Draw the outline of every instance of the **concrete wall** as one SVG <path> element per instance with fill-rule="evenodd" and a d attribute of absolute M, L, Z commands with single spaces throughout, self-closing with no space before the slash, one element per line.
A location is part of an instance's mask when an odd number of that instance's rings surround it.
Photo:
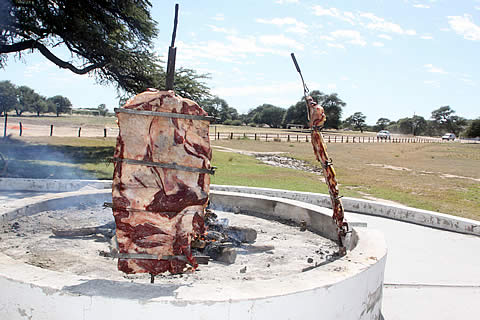
<path fill-rule="evenodd" d="M 346 211 L 383 217 L 450 231 L 480 236 L 480 221 L 473 220 L 435 212 L 399 205 L 383 204 L 378 202 L 353 198 L 343 197 L 342 202 Z M 324 207 L 331 208 L 331 204 L 329 195 L 315 193 L 301 192 L 263 188 L 257 188 L 237 186 L 211 185 L 211 190 L 225 191 L 230 192 L 237 192 L 249 194 L 261 195 L 291 199 Z"/>
<path fill-rule="evenodd" d="M 480 236 L 480 221 L 473 220 L 440 213 L 398 205 L 384 204 L 374 201 L 345 197 L 342 200 L 345 210 L 357 213 L 380 216 L 388 218 L 445 230 Z M 16 190 L 50 192 L 59 192 L 72 191 L 87 187 L 89 188 L 106 189 L 111 188 L 111 180 L 64 180 L 0 178 L 0 190 Z M 330 208 L 331 205 L 329 195 L 323 194 L 272 189 L 222 185 L 211 185 L 211 190 L 238 192 L 250 194 L 263 195 L 295 200 L 320 206 Z"/>
<path fill-rule="evenodd" d="M 0 319 L 83 319 L 111 319 L 115 318 L 150 319 L 161 317 L 173 317 L 181 319 L 217 319 L 221 320 L 266 319 L 379 319 L 386 257 L 386 248 L 382 233 L 360 227 L 355 233 L 358 240 L 355 247 L 342 258 L 312 270 L 271 280 L 218 283 L 207 285 L 172 285 L 133 283 L 127 281 L 113 281 L 101 279 L 92 279 L 72 274 L 61 273 L 24 264 L 0 253 Z M 309 225 L 327 233 L 331 232 L 328 224 L 331 219 L 321 208 L 296 201 L 262 196 L 240 195 L 228 192 L 212 192 L 212 205 L 218 207 L 230 206 L 242 212 L 260 211 L 256 206 L 282 218 L 308 219 Z M 51 194 L 29 199 L 26 205 L 17 202 L 0 212 L 7 219 L 60 205 L 67 206 L 88 201 L 101 203 L 110 197 L 110 190 L 84 190 L 77 193 Z"/>

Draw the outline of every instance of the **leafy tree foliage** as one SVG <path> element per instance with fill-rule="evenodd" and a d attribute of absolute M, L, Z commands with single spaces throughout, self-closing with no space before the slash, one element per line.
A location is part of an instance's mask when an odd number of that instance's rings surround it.
<path fill-rule="evenodd" d="M 376 123 L 375 130 L 377 131 L 384 130 L 386 129 L 389 124 L 390 126 L 391 121 L 387 118 L 379 118 Z"/>
<path fill-rule="evenodd" d="M 415 115 L 416 116 L 414 116 L 410 118 L 403 118 L 398 120 L 396 124 L 397 131 L 403 134 L 413 134 L 414 136 L 422 134 L 427 130 L 427 122 L 423 117 Z"/>
<path fill-rule="evenodd" d="M 106 116 L 108 112 L 108 110 L 105 104 L 101 104 L 97 107 L 98 113 L 98 114 L 102 116 Z"/>
<path fill-rule="evenodd" d="M 49 98 L 48 101 L 53 108 L 54 112 L 56 113 L 57 117 L 62 113 L 70 113 L 72 109 L 72 105 L 69 99 L 60 95 L 56 95 L 56 96 Z"/>
<path fill-rule="evenodd" d="M 454 115 L 455 111 L 450 108 L 450 106 L 444 106 L 432 111 L 432 118 L 435 122 L 439 128 L 444 129 L 444 131 L 452 132 L 458 136 L 459 133 L 466 124 L 466 119 L 458 116 Z"/>
<path fill-rule="evenodd" d="M 14 85 L 9 81 L 0 81 L 0 115 L 6 113 L 11 110 L 16 106 L 17 100 L 16 93 L 16 89 Z"/>
<path fill-rule="evenodd" d="M 35 97 L 34 92 L 35 94 L 34 90 L 27 86 L 21 86 L 16 89 L 17 100 L 17 104 L 15 106 L 16 115 L 21 116 L 23 112 L 28 111 L 30 110 L 31 106 L 34 102 Z"/>
<path fill-rule="evenodd" d="M 480 137 L 480 118 L 477 119 L 472 121 L 471 122 L 465 132 L 466 137 L 473 138 Z"/>
<path fill-rule="evenodd" d="M 49 110 L 49 106 L 51 109 L 51 102 L 50 102 L 46 99 L 47 98 L 36 93 L 34 93 L 34 101 L 31 105 L 30 107 L 32 112 L 34 112 L 38 115 L 36 116 L 39 117 L 41 113 L 45 113 Z"/>
<path fill-rule="evenodd" d="M 218 118 L 218 123 L 224 123 L 228 120 L 238 120 L 238 113 L 236 109 L 229 106 L 227 102 L 223 99 L 216 96 L 208 99 L 201 100 L 200 106 L 211 116 Z"/>
<path fill-rule="evenodd" d="M 362 114 L 364 113 L 359 112 L 355 112 L 354 114 L 349 117 L 345 120 L 345 124 L 350 127 L 352 127 L 356 129 L 361 131 L 363 134 L 363 131 L 365 127 L 365 124 L 366 116 Z"/>
<path fill-rule="evenodd" d="M 247 115 L 248 122 L 252 122 L 256 124 L 266 124 L 272 127 L 280 127 L 286 111 L 285 109 L 269 104 L 264 104 L 259 106 L 252 110 L 251 109 Z"/>
<path fill-rule="evenodd" d="M 342 108 L 347 104 L 341 100 L 336 93 L 329 94 L 325 94 L 317 90 L 313 90 L 310 94 L 315 100 L 319 104 L 323 107 L 327 118 L 324 127 L 327 128 L 333 128 L 338 129 L 341 123 L 341 120 Z M 301 124 L 307 127 L 308 125 L 306 104 L 304 99 L 302 96 L 301 100 L 287 110 L 283 122 L 284 126 L 289 123 L 296 124 Z"/>
<path fill-rule="evenodd" d="M 155 23 L 150 16 L 149 10 L 150 2 L 143 0 L 134 1 L 120 0 L 105 1 L 87 0 L 72 1 L 64 0 L 54 0 L 50 1 L 2 1 L 2 11 L 6 18 L 1 20 L 0 26 L 3 31 L 0 43 L 1 64 L 5 64 L 7 53 L 20 53 L 26 50 L 35 50 L 39 52 L 46 58 L 60 67 L 78 74 L 85 74 L 93 71 L 99 82 L 115 82 L 119 87 L 128 91 L 141 91 L 146 83 L 150 83 L 155 72 L 158 68 L 154 57 L 150 52 L 151 42 L 156 33 Z M 63 60 L 52 52 L 52 48 L 59 45 L 68 50 L 75 59 L 67 61 Z"/>
<path fill-rule="evenodd" d="M 139 93 L 150 87 L 165 89 L 165 71 L 160 65 L 160 61 L 152 51 L 153 40 L 157 33 L 156 23 L 150 16 L 151 3 L 147 0 L 128 1 L 124 0 L 99 1 L 95 0 L 49 0 L 30 1 L 8 0 L 1 0 L 0 5 L 0 67 L 5 66 L 8 54 L 16 54 L 20 56 L 27 51 L 38 51 L 47 59 L 61 68 L 67 69 L 77 74 L 93 74 L 100 84 L 114 83 L 120 91 L 130 94 Z M 199 75 L 191 69 L 177 69 L 174 89 L 182 96 L 198 101 L 209 96 L 209 89 L 202 81 L 207 75 Z M 71 59 L 65 60 L 56 54 L 63 51 L 69 52 Z M 62 49 L 53 51 L 53 47 Z"/>

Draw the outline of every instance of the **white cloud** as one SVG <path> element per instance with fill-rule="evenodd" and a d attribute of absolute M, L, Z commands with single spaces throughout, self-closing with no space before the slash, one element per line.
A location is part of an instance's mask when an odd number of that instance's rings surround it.
<path fill-rule="evenodd" d="M 430 6 L 425 4 L 416 4 L 412 6 L 416 8 L 421 8 L 426 9 L 430 8 Z"/>
<path fill-rule="evenodd" d="M 359 31 L 353 30 L 338 30 L 330 33 L 334 38 L 341 39 L 346 39 L 348 43 L 354 44 L 356 45 L 365 46 L 366 42 L 361 35 Z"/>
<path fill-rule="evenodd" d="M 303 50 L 303 45 L 292 39 L 288 38 L 283 35 L 265 35 L 258 38 L 254 36 L 246 36 L 228 35 L 224 41 L 208 41 L 188 43 L 180 41 L 177 44 L 182 53 L 180 59 L 190 63 L 197 61 L 199 58 L 208 59 L 212 59 L 223 62 L 236 63 L 245 63 L 249 55 L 254 55 L 261 56 L 267 54 L 272 54 L 286 56 L 290 54 L 290 50 L 283 49 L 280 47 L 291 47 L 299 50 Z"/>
<path fill-rule="evenodd" d="M 384 47 L 384 43 L 380 42 L 373 42 L 373 46 L 378 47 Z"/>
<path fill-rule="evenodd" d="M 225 98 L 243 96 L 250 96 L 261 95 L 265 96 L 272 95 L 278 95 L 279 91 L 283 94 L 288 93 L 296 93 L 299 89 L 299 85 L 297 81 L 293 82 L 289 82 L 280 84 L 271 84 L 263 86 L 255 85 L 236 87 L 223 87 L 211 88 L 214 94 Z"/>
<path fill-rule="evenodd" d="M 335 48 L 345 49 L 345 48 L 342 44 L 334 43 L 328 43 L 327 46 Z"/>
<path fill-rule="evenodd" d="M 274 2 L 278 4 L 291 3 L 297 3 L 300 1 L 298 0 L 278 0 Z"/>
<path fill-rule="evenodd" d="M 448 16 L 450 26 L 456 33 L 464 37 L 465 39 L 475 41 L 480 41 L 480 27 L 475 24 L 471 15 L 467 14 L 462 15 L 464 16 Z"/>
<path fill-rule="evenodd" d="M 335 39 L 333 37 L 325 35 L 324 35 L 320 36 L 321 41 L 322 40 L 331 41 L 335 41 Z"/>
<path fill-rule="evenodd" d="M 468 85 L 472 86 L 476 86 L 476 83 L 471 79 L 466 77 L 462 78 L 462 77 L 458 79 L 460 80 Z"/>
<path fill-rule="evenodd" d="M 319 5 L 315 5 L 317 6 L 313 6 L 313 13 L 318 16 L 329 16 L 348 22 L 353 25 L 355 24 L 354 18 L 355 18 L 353 13 L 349 12 L 342 12 L 336 8 L 325 8 Z"/>
<path fill-rule="evenodd" d="M 286 37 L 282 34 L 280 35 L 264 35 L 259 37 L 260 42 L 268 46 L 285 46 L 300 50 L 303 50 L 304 48 L 303 44 L 300 43 L 293 39 Z"/>
<path fill-rule="evenodd" d="M 424 35 L 419 38 L 426 40 L 430 40 L 434 38 L 430 35 Z"/>
<path fill-rule="evenodd" d="M 237 34 L 237 31 L 234 29 L 229 29 L 221 27 L 218 27 L 214 25 L 208 25 L 212 30 L 212 31 L 221 33 L 230 34 Z"/>
<path fill-rule="evenodd" d="M 411 35 L 415 35 L 416 31 L 412 29 L 405 30 L 399 25 L 395 23 L 387 21 L 383 18 L 377 16 L 372 13 L 364 13 L 366 12 L 360 14 L 360 16 L 369 20 L 369 22 L 365 26 L 366 28 L 382 32 L 401 34 Z"/>
<path fill-rule="evenodd" d="M 392 40 L 392 37 L 388 35 L 384 34 L 380 34 L 379 36 L 378 34 L 378 37 L 384 39 L 388 40 Z"/>
<path fill-rule="evenodd" d="M 212 19 L 218 21 L 223 21 L 225 20 L 224 16 L 225 15 L 221 13 L 217 13 L 214 18 L 213 16 Z"/>
<path fill-rule="evenodd" d="M 444 71 L 442 68 L 436 67 L 431 64 L 425 64 L 424 66 L 427 70 L 427 72 L 434 73 L 444 74 L 448 74 L 448 72 Z"/>
<path fill-rule="evenodd" d="M 476 10 L 480 10 L 480 6 L 476 6 L 474 7 Z"/>
<path fill-rule="evenodd" d="M 307 33 L 307 26 L 304 22 L 298 21 L 294 18 L 288 17 L 284 17 L 286 18 L 274 18 L 270 20 L 262 19 L 256 19 L 256 22 L 266 24 L 270 24 L 275 25 L 281 27 L 286 25 L 291 27 L 287 28 L 286 31 L 289 32 L 296 33 L 300 33 L 302 34 Z"/>

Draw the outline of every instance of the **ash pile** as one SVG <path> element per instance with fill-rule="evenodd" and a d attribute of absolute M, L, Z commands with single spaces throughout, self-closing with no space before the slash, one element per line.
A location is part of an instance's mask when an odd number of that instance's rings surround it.
<path fill-rule="evenodd" d="M 251 228 L 233 226 L 229 226 L 229 222 L 228 219 L 218 219 L 218 217 L 212 210 L 208 209 L 207 210 L 204 218 L 207 231 L 204 235 L 198 236 L 193 240 L 191 245 L 194 251 L 196 256 L 205 256 L 204 261 L 208 261 L 210 259 L 229 264 L 235 263 L 237 252 L 235 248 L 240 246 L 245 243 L 250 244 L 254 243 L 257 237 L 257 231 Z M 200 261 L 198 257 L 196 261 Z"/>

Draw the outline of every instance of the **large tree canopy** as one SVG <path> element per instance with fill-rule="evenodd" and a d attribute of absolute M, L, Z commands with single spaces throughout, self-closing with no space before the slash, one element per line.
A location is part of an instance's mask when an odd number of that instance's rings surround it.
<path fill-rule="evenodd" d="M 286 111 L 285 109 L 269 104 L 263 104 L 249 111 L 247 115 L 247 121 L 251 123 L 260 124 L 266 124 L 272 127 L 280 127 Z"/>
<path fill-rule="evenodd" d="M 61 68 L 67 69 L 77 74 L 92 73 L 100 84 L 113 83 L 121 90 L 131 94 L 141 92 L 150 87 L 162 89 L 165 87 L 165 73 L 152 49 L 152 41 L 157 34 L 156 23 L 151 17 L 149 10 L 152 4 L 147 0 L 114 0 L 108 1 L 86 0 L 37 0 L 1 0 L 0 5 L 0 67 L 5 66 L 8 54 L 15 53 L 20 55 L 31 50 L 40 52 L 43 56 Z M 183 96 L 196 99 L 208 95 L 208 89 L 200 80 L 205 77 L 187 69 L 179 69 L 174 90 Z"/>
<path fill-rule="evenodd" d="M 317 103 L 323 107 L 327 118 L 324 127 L 327 128 L 333 128 L 338 129 L 341 123 L 340 118 L 341 118 L 342 110 L 346 103 L 341 100 L 336 93 L 329 94 L 325 94 L 318 90 L 314 90 L 309 94 L 314 98 Z M 291 123 L 297 124 L 301 124 L 308 128 L 307 112 L 304 97 L 298 102 L 289 108 L 285 114 L 284 121 L 283 120 L 284 125 Z"/>
<path fill-rule="evenodd" d="M 453 115 L 456 112 L 448 106 L 444 106 L 432 111 L 432 119 L 434 120 L 438 127 L 458 135 L 463 128 L 466 124 L 466 120 L 461 117 Z"/>
<path fill-rule="evenodd" d="M 366 116 L 362 114 L 364 113 L 359 112 L 355 112 L 354 114 L 345 119 L 345 124 L 350 127 L 352 127 L 363 132 L 365 125 Z"/>
<path fill-rule="evenodd" d="M 6 113 L 10 110 L 14 108 L 17 102 L 16 93 L 16 89 L 14 85 L 9 81 L 0 81 L 0 115 L 4 113 Z"/>

